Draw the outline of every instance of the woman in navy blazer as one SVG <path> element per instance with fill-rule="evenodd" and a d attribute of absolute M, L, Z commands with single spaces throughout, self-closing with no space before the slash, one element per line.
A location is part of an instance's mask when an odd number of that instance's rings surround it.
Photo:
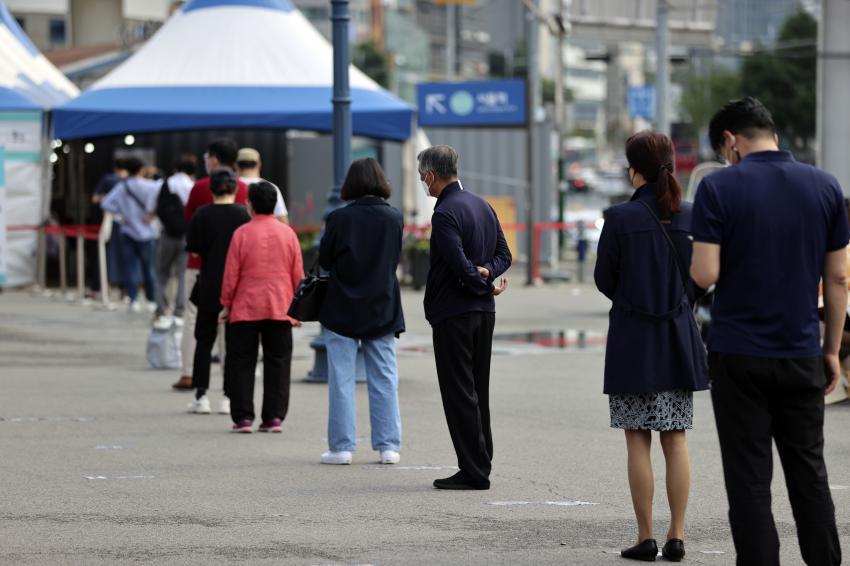
<path fill-rule="evenodd" d="M 671 522 L 662 552 L 665 557 L 678 562 L 684 555 L 684 523 L 690 484 L 690 470 L 685 431 L 692 428 L 693 407 L 692 392 L 708 388 L 706 355 L 691 309 L 695 289 L 686 271 L 691 259 L 691 204 L 681 202 L 681 188 L 673 173 L 674 150 L 670 139 L 662 134 L 646 131 L 633 135 L 626 143 L 630 181 L 636 189 L 631 201 L 608 209 L 599 243 L 595 276 L 597 288 L 612 300 L 605 365 L 604 392 L 609 395 L 611 427 L 624 429 L 627 443 L 629 484 L 638 526 L 637 545 L 622 551 L 622 557 L 654 562 L 658 551 L 652 524 L 652 503 L 654 484 L 650 457 L 651 431 L 659 431 L 666 464 L 667 491 L 671 513 Z"/>
<path fill-rule="evenodd" d="M 392 190 L 378 162 L 370 157 L 351 163 L 340 196 L 350 204 L 328 215 L 320 247 L 319 265 L 329 272 L 329 281 L 319 318 L 325 329 L 329 373 L 328 378 L 329 403 L 328 436 L 329 451 L 321 456 L 322 464 L 351 464 L 356 442 L 355 376 L 358 345 L 362 348 L 368 388 L 372 448 L 379 452 L 381 464 L 394 464 L 400 462 L 401 421 L 398 403 L 398 372 L 394 339 L 405 330 L 399 285 L 396 273 L 402 246 L 403 228 L 402 213 L 387 203 Z"/>

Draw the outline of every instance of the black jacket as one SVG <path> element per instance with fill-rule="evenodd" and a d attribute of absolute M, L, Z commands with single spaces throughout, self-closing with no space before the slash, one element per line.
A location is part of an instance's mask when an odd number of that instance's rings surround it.
<path fill-rule="evenodd" d="M 497 217 L 491 206 L 481 197 L 464 190 L 458 181 L 444 188 L 437 201 L 432 218 L 432 229 L 430 251 L 430 268 L 427 281 L 424 302 L 426 319 L 433 325 L 452 317 L 472 312 L 495 312 L 495 303 L 493 295 L 493 280 L 502 274 L 510 267 L 512 258 Z M 477 270 L 478 266 L 487 268 L 490 273 L 488 280 L 483 279 Z"/>
<path fill-rule="evenodd" d="M 189 224 L 187 234 L 186 251 L 200 256 L 202 262 L 197 282 L 197 305 L 198 309 L 218 312 L 222 308 L 220 302 L 221 288 L 227 254 L 232 237 L 237 228 L 250 221 L 251 217 L 245 207 L 239 204 L 209 204 L 198 209 Z"/>
<path fill-rule="evenodd" d="M 402 213 L 378 197 L 363 197 L 328 215 L 320 247 L 319 265 L 330 273 L 330 280 L 320 315 L 321 324 L 338 334 L 354 338 L 376 338 L 392 334 L 398 335 L 405 330 L 398 279 L 396 273 L 402 246 L 403 220 Z"/>
<path fill-rule="evenodd" d="M 610 313 L 605 363 L 604 392 L 610 394 L 658 392 L 678 389 L 703 390 L 708 388 L 706 352 L 693 316 L 690 312 L 691 305 L 683 289 L 682 277 L 669 244 L 657 223 L 638 200 L 646 202 L 659 216 L 654 184 L 648 184 L 637 190 L 630 201 L 608 209 L 597 251 L 597 261 L 594 274 L 597 288 L 614 302 Z M 682 202 L 680 213 L 674 215 L 666 229 L 677 248 L 684 270 L 691 264 L 692 246 L 690 237 L 691 203 Z M 688 277 L 688 295 L 702 295 L 702 291 Z"/>

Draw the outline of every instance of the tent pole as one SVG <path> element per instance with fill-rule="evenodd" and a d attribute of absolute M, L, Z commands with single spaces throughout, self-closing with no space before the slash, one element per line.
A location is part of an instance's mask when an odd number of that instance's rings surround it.
<path fill-rule="evenodd" d="M 42 198 L 39 211 L 36 253 L 36 271 L 33 289 L 37 292 L 45 292 L 47 287 L 46 280 L 47 263 L 46 244 L 46 233 L 43 228 L 48 223 L 50 208 L 53 166 L 49 159 L 52 154 L 51 124 L 52 118 L 51 113 L 44 113 L 42 120 L 41 145 L 42 171 L 41 181 L 42 185 Z"/>

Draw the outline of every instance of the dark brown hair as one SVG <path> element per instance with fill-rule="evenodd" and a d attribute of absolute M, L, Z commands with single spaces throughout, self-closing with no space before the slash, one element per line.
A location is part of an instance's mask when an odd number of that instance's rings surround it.
<path fill-rule="evenodd" d="M 249 185 L 248 198 L 255 213 L 258 214 L 273 214 L 277 200 L 278 190 L 276 186 L 266 181 L 261 181 Z"/>
<path fill-rule="evenodd" d="M 680 213 L 682 193 L 681 187 L 674 174 L 675 151 L 671 139 L 663 134 L 651 131 L 642 131 L 631 136 L 626 142 L 625 152 L 629 166 L 636 172 L 641 174 L 647 182 L 655 184 L 658 205 L 662 218 L 670 218 L 673 214 Z"/>
<path fill-rule="evenodd" d="M 351 163 L 341 190 L 341 199 L 348 201 L 358 199 L 365 196 L 374 196 L 384 199 L 390 198 L 392 190 L 388 181 L 379 163 L 374 158 L 362 158 Z"/>
<path fill-rule="evenodd" d="M 209 176 L 210 186 L 210 190 L 214 196 L 222 196 L 235 193 L 238 187 L 237 178 L 235 174 L 232 170 L 223 168 L 212 169 Z"/>

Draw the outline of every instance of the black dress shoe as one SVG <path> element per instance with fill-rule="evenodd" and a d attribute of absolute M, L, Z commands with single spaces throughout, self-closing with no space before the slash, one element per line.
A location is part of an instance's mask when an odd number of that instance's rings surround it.
<path fill-rule="evenodd" d="M 685 555 L 684 542 L 680 539 L 675 539 L 675 538 L 667 541 L 662 550 L 662 556 L 672 562 L 680 562 Z"/>
<path fill-rule="evenodd" d="M 636 545 L 621 551 L 621 557 L 641 561 L 653 562 L 657 559 L 658 549 L 656 539 L 647 539 Z"/>
<path fill-rule="evenodd" d="M 490 486 L 489 480 L 475 481 L 469 478 L 464 472 L 461 471 L 448 478 L 438 479 L 433 482 L 434 487 L 438 489 L 453 490 L 488 490 Z"/>

